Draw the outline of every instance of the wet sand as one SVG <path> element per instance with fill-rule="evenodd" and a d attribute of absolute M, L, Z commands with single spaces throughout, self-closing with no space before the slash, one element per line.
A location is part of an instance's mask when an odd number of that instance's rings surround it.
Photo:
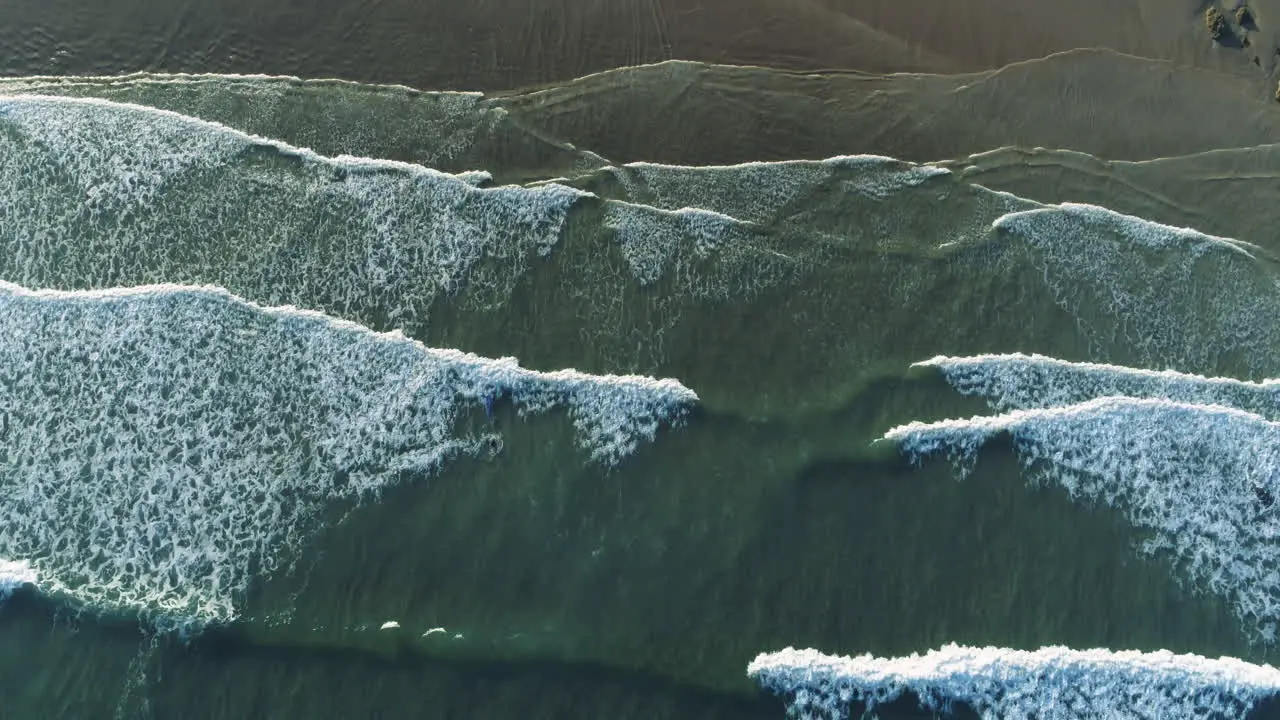
<path fill-rule="evenodd" d="M 1265 143 L 1280 140 L 1280 104 L 1247 78 L 1106 51 L 1079 50 L 1019 63 L 994 71 L 961 75 L 906 74 L 886 76 L 852 73 L 800 73 L 688 63 L 672 63 L 610 71 L 546 89 L 511 95 L 501 103 L 524 121 L 617 162 L 646 161 L 697 164 L 826 157 L 842 154 L 881 154 L 919 162 L 944 160 L 1005 146 L 1068 148 L 1110 159 L 1144 159 Z"/>
<path fill-rule="evenodd" d="M 1234 40 L 1216 48 L 1203 26 L 1203 4 L 1189 0 L 1088 0 L 1068 4 L 1047 0 L 961 0 L 940 5 L 930 0 L 497 0 L 463 3 L 434 0 L 372 0 L 266 4 L 241 0 L 154 2 L 52 0 L 6 8 L 0 39 L 5 74 L 112 74 L 135 71 L 268 73 L 398 83 L 437 89 L 505 89 L 565 80 L 610 68 L 675 59 L 808 70 L 841 69 L 874 72 L 974 72 L 1077 48 L 1103 48 L 1241 75 L 1263 84 L 1275 68 L 1276 36 L 1270 19 L 1280 20 L 1280 1 L 1251 2 L 1258 23 L 1251 29 L 1233 27 Z"/>

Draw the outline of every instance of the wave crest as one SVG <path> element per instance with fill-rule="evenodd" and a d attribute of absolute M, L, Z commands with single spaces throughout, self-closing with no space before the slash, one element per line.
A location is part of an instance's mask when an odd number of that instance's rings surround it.
<path fill-rule="evenodd" d="M 545 373 L 520 368 L 513 358 L 491 360 L 453 350 L 432 350 L 397 333 L 379 334 L 349 322 L 290 308 L 264 309 L 217 289 L 168 286 L 93 292 L 32 291 L 0 283 L 0 469 L 0 557 L 14 558 L 39 574 L 41 589 L 99 610 L 222 623 L 237 617 L 236 603 L 253 577 L 273 572 L 305 537 L 315 512 L 327 503 L 364 501 L 406 477 L 430 473 L 454 456 L 487 454 L 500 448 L 500 437 L 490 430 L 461 435 L 455 425 L 461 413 L 508 399 L 524 413 L 567 407 L 582 445 L 597 462 L 617 463 L 665 424 L 678 424 L 698 396 L 675 381 L 640 377 L 592 376 L 570 370 Z"/>
<path fill-rule="evenodd" d="M 937 453 L 947 454 L 963 468 L 970 466 L 981 446 L 997 435 L 1008 434 L 1033 481 L 1060 486 L 1075 500 L 1102 503 L 1122 510 L 1132 525 L 1151 534 L 1143 543 L 1145 551 L 1167 553 L 1192 584 L 1229 599 L 1234 612 L 1262 642 L 1275 642 L 1280 624 L 1280 507 L 1273 503 L 1280 494 L 1280 424 L 1256 414 L 1220 405 L 1198 405 L 1151 398 L 1105 397 L 1063 407 L 1017 410 L 999 416 L 912 423 L 894 428 L 883 435 L 914 460 Z"/>
<path fill-rule="evenodd" d="M 1249 373 L 1264 374 L 1280 373 L 1280 335 L 1273 320 L 1280 315 L 1280 294 L 1276 274 L 1259 259 L 1258 249 L 1247 243 L 1156 223 L 1095 206 L 1069 203 L 1006 214 L 993 223 L 994 232 L 1017 240 L 1032 253 L 1059 305 L 1074 316 L 1092 343 L 1095 358 L 1132 356 L 1142 364 L 1220 373 L 1229 363 L 1243 363 Z"/>
<path fill-rule="evenodd" d="M 547 256 L 557 244 L 571 208 L 586 194 L 562 185 L 477 187 L 489 177 L 484 173 L 447 174 L 405 163 L 344 156 L 333 158 L 168 111 L 95 99 L 15 96 L 0 98 L 0 196 L 10 212 L 0 232 L 0 277 L 27 287 L 86 289 L 176 282 L 217 285 L 264 304 L 306 307 L 366 323 L 421 330 L 433 302 L 467 287 L 475 303 L 500 304 L 533 258 Z"/>
<path fill-rule="evenodd" d="M 1072 362 L 1039 355 L 1014 353 L 957 357 L 939 356 L 912 366 L 937 368 L 953 388 L 962 394 L 981 396 L 995 409 L 1000 411 L 1064 406 L 1107 396 L 1121 396 L 1168 400 L 1196 404 L 1219 404 L 1252 412 L 1273 420 L 1280 419 L 1280 380 L 1244 381 L 1232 378 L 1211 377 L 1168 370 L 1159 371 L 1100 363 Z"/>
<path fill-rule="evenodd" d="M 912 692 L 925 709 L 949 713 L 958 702 L 970 706 L 985 720 L 1040 718 L 1091 720 L 1095 718 L 1137 718 L 1243 717 L 1263 700 L 1280 693 L 1280 672 L 1268 665 L 1253 665 L 1234 658 L 1211 659 L 1196 655 L 1157 651 L 1074 650 L 1050 646 L 1036 651 L 966 647 L 950 644 L 922 655 L 892 658 L 829 656 L 814 650 L 788 649 L 758 656 L 749 666 L 748 674 L 765 688 L 788 699 L 791 714 L 801 718 L 826 719 L 848 718 L 851 703 L 867 703 L 870 710 Z"/>

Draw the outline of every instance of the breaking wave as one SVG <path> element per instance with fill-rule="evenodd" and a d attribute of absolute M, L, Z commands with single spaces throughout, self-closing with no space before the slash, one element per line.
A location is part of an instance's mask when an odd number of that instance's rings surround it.
<path fill-rule="evenodd" d="M 1280 293 L 1274 271 L 1258 258 L 1257 248 L 1247 243 L 1156 223 L 1095 206 L 1069 203 L 1005 214 L 992 225 L 998 234 L 1021 241 L 1034 257 L 1058 303 L 1073 316 L 1093 345 L 1094 359 L 1131 358 L 1136 364 L 1217 373 L 1238 364 L 1254 375 L 1280 374 L 1280 335 L 1274 319 L 1280 316 Z"/>
<path fill-rule="evenodd" d="M 1257 640 L 1274 643 L 1280 623 L 1280 505 L 1280 425 L 1257 414 L 1220 405 L 1202 405 L 1147 398 L 1105 397 L 1067 406 L 1012 411 L 1003 415 L 907 424 L 892 429 L 883 436 L 914 460 L 940 453 L 950 457 L 964 470 L 972 465 L 980 448 L 995 436 L 1008 434 L 1033 481 L 1060 486 L 1075 500 L 1100 503 L 1122 510 L 1131 524 L 1149 534 L 1141 545 L 1146 552 L 1167 554 L 1192 585 L 1224 597 Z"/>
<path fill-rule="evenodd" d="M 14 561 L 0 559 L 0 599 L 7 597 L 15 590 L 26 585 L 35 585 L 37 581 L 37 575 L 28 562 Z"/>
<path fill-rule="evenodd" d="M 40 580 L 40 590 L 98 611 L 136 613 L 164 622 L 226 622 L 237 617 L 237 602 L 253 578 L 273 572 L 307 535 L 315 513 L 328 503 L 365 501 L 397 482 L 435 471 L 453 456 L 496 453 L 502 440 L 491 429 L 464 433 L 457 428 L 463 413 L 510 402 L 523 414 L 564 407 L 572 418 L 579 443 L 596 462 L 615 464 L 656 435 L 660 425 L 679 423 L 698 396 L 677 382 L 634 376 L 590 376 L 570 370 L 546 373 L 523 369 L 511 358 L 492 360 L 454 350 L 432 350 L 398 333 L 378 334 L 349 322 L 291 308 L 264 309 L 218 289 L 165 286 L 82 292 L 34 291 L 0 283 L 0 558 L 0 584 Z"/>
<path fill-rule="evenodd" d="M 501 302 L 532 259 L 551 254 L 571 208 L 585 193 L 560 185 L 477 187 L 489 179 L 486 173 L 451 175 L 404 163 L 349 157 L 332 158 L 164 110 L 92 99 L 15 96 L 0 99 L 0 194 L 9 212 L 0 234 L 6 252 L 0 259 L 0 278 L 28 287 L 80 289 L 167 283 L 214 284 L 263 304 L 302 306 L 368 324 L 418 329 L 426 323 L 432 302 L 466 287 L 481 304 Z"/>
<path fill-rule="evenodd" d="M 1171 370 L 1157 371 L 1099 363 L 1072 362 L 1042 356 L 1016 353 L 957 357 L 939 356 L 914 365 L 937 368 L 953 388 L 965 395 L 981 396 L 995 409 L 1001 411 L 1066 406 L 1101 397 L 1121 396 L 1169 400 L 1194 404 L 1220 404 L 1258 414 L 1271 420 L 1280 419 L 1280 380 L 1248 381 L 1183 373 Z"/>
<path fill-rule="evenodd" d="M 95 98 L 161 109 L 224 124 L 255 135 L 284 139 L 294 145 L 333 153 L 331 138 L 341 137 L 344 149 L 336 152 L 386 157 L 386 150 L 408 144 L 408 135 L 417 134 L 417 162 L 432 166 L 446 165 L 466 154 L 473 144 L 500 124 L 506 112 L 485 105 L 482 93 L 450 92 L 420 92 L 404 86 L 358 84 L 337 80 L 308 80 L 295 77 L 258 75 L 201 75 L 137 73 L 129 75 L 101 77 L 25 77 L 0 79 L 0 94 Z M 381 120 L 376 128 L 370 127 L 370 120 Z"/>
<path fill-rule="evenodd" d="M 985 720 L 1013 720 L 1017 718 L 1080 719 L 1242 718 L 1263 701 L 1280 693 L 1280 672 L 1268 665 L 1255 665 L 1233 658 L 1212 659 L 1196 655 L 1155 652 L 1088 650 L 1048 647 L 1035 651 L 964 647 L 951 644 L 922 655 L 892 658 L 829 656 L 814 650 L 788 649 L 758 656 L 748 667 L 748 675 L 766 689 L 787 699 L 791 716 L 808 719 L 836 720 L 849 717 L 852 703 L 866 704 L 869 711 L 911 693 L 926 710 L 950 713 L 958 703 L 969 707 Z"/>
<path fill-rule="evenodd" d="M 0 98 L 0 194 L 11 214 L 0 230 L 0 278 L 28 288 L 97 289 L 168 283 L 216 285 L 260 304 L 304 307 L 381 329 L 402 328 L 411 336 L 423 337 L 434 304 L 462 293 L 472 308 L 503 305 L 518 279 L 559 245 L 573 209 L 587 197 L 603 205 L 603 227 L 617 242 L 600 246 L 623 255 L 637 284 L 650 284 L 670 274 L 687 295 L 722 299 L 756 291 L 794 273 L 797 261 L 767 247 L 757 226 L 711 210 L 688 207 L 673 211 L 608 199 L 558 183 L 490 187 L 487 173 L 448 174 L 406 163 L 345 156 L 333 158 L 170 111 L 98 99 L 18 95 Z M 610 296 L 617 296 L 617 279 L 609 278 Z"/>

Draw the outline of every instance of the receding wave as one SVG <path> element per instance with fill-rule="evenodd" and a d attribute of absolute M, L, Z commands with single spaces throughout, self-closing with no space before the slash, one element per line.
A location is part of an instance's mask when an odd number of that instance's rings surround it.
<path fill-rule="evenodd" d="M 612 231 L 635 279 L 642 285 L 650 285 L 666 278 L 671 285 L 670 292 L 700 299 L 743 299 L 785 277 L 799 265 L 793 257 L 768 250 L 759 242 L 761 233 L 755 225 L 714 211 L 691 207 L 671 211 L 620 201 L 609 202 L 604 218 L 604 226 Z"/>
<path fill-rule="evenodd" d="M 924 165 L 917 165 L 881 156 L 859 155 L 834 157 L 819 161 L 754 162 L 723 166 L 681 166 L 639 162 L 602 170 L 618 183 L 627 198 L 667 210 L 678 210 L 687 206 L 696 206 L 744 220 L 760 223 L 770 222 L 818 189 L 823 184 L 836 178 L 841 170 L 856 171 L 839 186 L 843 192 L 884 200 L 896 191 L 917 186 L 936 176 L 949 174 L 950 170 Z"/>
<path fill-rule="evenodd" d="M 1274 643 L 1280 623 L 1280 508 L 1274 501 L 1280 494 L 1280 424 L 1253 413 L 1220 405 L 1202 405 L 1147 398 L 1105 397 L 1067 406 L 1019 410 L 996 416 L 912 423 L 891 429 L 883 436 L 913 459 L 944 453 L 965 469 L 973 463 L 980 448 L 995 436 L 1007 434 L 1034 481 L 1060 486 L 1075 500 L 1106 504 L 1123 511 L 1132 525 L 1150 534 L 1142 543 L 1146 552 L 1167 554 L 1192 585 L 1224 597 L 1255 638 Z"/>
<path fill-rule="evenodd" d="M 0 99 L 0 194 L 10 210 L 0 236 L 7 250 L 0 262 L 0 277 L 24 286 L 81 289 L 178 282 L 219 285 L 260 303 L 298 305 L 370 324 L 375 317 L 408 329 L 425 323 L 431 302 L 464 286 L 483 302 L 499 302 L 532 258 L 548 255 L 559 239 L 568 211 L 584 193 L 562 186 L 477 188 L 486 174 L 450 175 L 404 163 L 347 157 L 331 158 L 167 111 L 90 99 L 17 96 Z"/>
<path fill-rule="evenodd" d="M 992 224 L 997 233 L 1021 240 L 1032 252 L 1059 304 L 1074 316 L 1092 343 L 1095 360 L 1131 356 L 1136 363 L 1202 372 L 1223 372 L 1223 365 L 1240 364 L 1248 372 L 1262 374 L 1280 373 L 1280 356 L 1274 351 L 1280 342 L 1274 318 L 1280 317 L 1280 295 L 1274 270 L 1261 260 L 1254 245 L 1208 235 L 1186 228 L 1175 228 L 1091 205 L 1065 204 L 1009 213 Z"/>
<path fill-rule="evenodd" d="M 220 123 L 254 135 L 274 138 L 327 155 L 352 155 L 396 159 L 454 172 L 488 166 L 504 176 L 546 173 L 581 173 L 607 164 L 600 157 L 531 133 L 510 120 L 507 111 L 477 92 L 427 92 L 400 86 L 260 75 L 178 74 L 137 73 L 123 76 L 0 78 L 0 95 L 48 95 L 96 98 L 163 109 Z"/>
<path fill-rule="evenodd" d="M 41 590 L 95 609 L 196 622 L 224 622 L 237 617 L 236 602 L 254 577 L 274 571 L 305 536 L 315 513 L 329 502 L 359 502 L 404 479 L 431 473 L 452 457 L 497 452 L 502 439 L 491 429 L 459 431 L 461 414 L 513 405 L 523 414 L 564 407 L 573 419 L 579 443 L 596 462 L 617 463 L 666 424 L 678 423 L 697 396 L 677 382 L 634 376 L 590 376 L 570 370 L 547 373 L 521 369 L 513 358 L 490 360 L 454 350 L 432 350 L 398 333 L 378 334 L 349 322 L 291 308 L 263 309 L 218 289 L 169 286 L 84 292 L 30 291 L 7 283 L 0 288 L 0 543 L 5 583 L 38 576 Z"/>
<path fill-rule="evenodd" d="M 1268 665 L 1255 665 L 1233 658 L 1212 659 L 1196 655 L 1157 651 L 1072 650 L 1061 646 L 1032 651 L 950 645 L 920 655 L 892 658 L 830 656 L 814 650 L 788 649 L 758 656 L 750 665 L 747 674 L 766 689 L 787 699 L 791 717 L 831 720 L 849 717 L 852 703 L 866 704 L 869 711 L 911 693 L 926 710 L 948 713 L 959 703 L 969 707 L 985 720 L 1021 718 L 1085 719 L 1106 718 L 1242 718 L 1263 701 L 1280 693 L 1280 672 Z"/>
<path fill-rule="evenodd" d="M 0 99 L 0 192 L 11 212 L 0 234 L 7 251 L 0 259 L 0 278 L 31 288 L 94 289 L 173 282 L 224 287 L 257 303 L 311 308 L 377 328 L 399 327 L 418 337 L 428 325 L 432 304 L 463 292 L 474 308 L 503 305 L 515 283 L 535 263 L 550 256 L 562 237 L 572 209 L 591 194 L 560 184 L 488 187 L 485 172 L 451 175 L 405 163 L 349 157 L 332 158 L 168 111 L 96 99 L 16 96 Z M 712 211 L 690 208 L 674 212 L 622 201 L 604 201 L 604 230 L 616 239 L 603 250 L 623 254 L 641 285 L 652 282 L 675 268 L 679 283 L 694 295 L 729 296 L 775 282 L 797 265 L 791 257 L 768 250 L 758 227 Z"/>

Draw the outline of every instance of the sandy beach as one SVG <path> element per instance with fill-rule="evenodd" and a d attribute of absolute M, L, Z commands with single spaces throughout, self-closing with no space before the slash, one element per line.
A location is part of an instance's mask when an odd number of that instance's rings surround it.
<path fill-rule="evenodd" d="M 237 72 L 326 76 L 437 89 L 505 89 L 565 80 L 606 69 L 673 59 L 806 70 L 840 69 L 867 72 L 974 72 L 1079 48 L 1100 48 L 1263 80 L 1275 69 L 1277 35 L 1270 19 L 1280 15 L 1280 2 L 1264 0 L 1249 3 L 1256 21 L 1247 29 L 1234 24 L 1232 6 L 1223 8 L 1231 23 L 1231 39 L 1215 46 L 1204 27 L 1205 4 L 1188 0 L 1086 0 L 1068 4 L 1047 0 L 959 0 L 941 5 L 930 0 L 492 0 L 469 3 L 403 0 L 263 4 L 239 0 L 169 3 L 83 2 L 79 0 L 54 0 L 8 7 L 0 41 L 6 74 L 110 74 L 138 70 L 178 72 Z"/>

